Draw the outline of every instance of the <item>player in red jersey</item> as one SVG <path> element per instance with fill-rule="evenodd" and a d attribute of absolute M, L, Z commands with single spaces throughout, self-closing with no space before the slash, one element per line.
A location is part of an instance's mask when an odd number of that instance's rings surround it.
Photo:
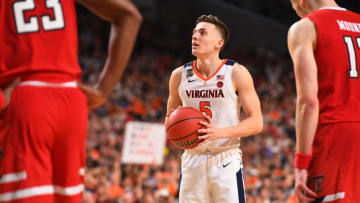
<path fill-rule="evenodd" d="M 360 202 L 360 159 L 358 155 L 360 151 L 359 145 L 360 141 L 360 81 L 359 77 L 360 59 L 360 15 L 339 7 L 334 0 L 291 0 L 293 8 L 302 19 L 294 24 L 289 30 L 288 37 L 288 46 L 294 65 L 297 90 L 296 129 L 297 138 L 295 160 L 295 193 L 301 202 Z"/>
<path fill-rule="evenodd" d="M 87 134 L 87 116 L 88 108 L 93 108 L 102 104 L 106 99 L 121 76 L 130 56 L 142 18 L 135 6 L 128 0 L 78 0 L 78 2 L 112 23 L 109 45 L 109 53 L 100 79 L 95 87 L 78 84 L 80 80 L 81 69 L 78 64 L 77 31 L 75 5 L 75 0 L 6 0 L 0 2 L 0 86 L 4 94 L 0 116 L 0 182 L 0 202 L 21 202 L 66 203 L 82 201 L 83 179 L 85 160 L 85 142 Z M 15 82 L 17 78 L 21 80 L 19 84 Z M 11 98 L 9 93 L 12 89 Z"/>

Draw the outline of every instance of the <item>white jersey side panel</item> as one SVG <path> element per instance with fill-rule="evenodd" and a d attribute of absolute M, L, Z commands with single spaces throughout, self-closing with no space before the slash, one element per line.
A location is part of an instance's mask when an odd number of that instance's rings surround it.
<path fill-rule="evenodd" d="M 232 70 L 234 65 L 234 61 L 228 60 L 225 59 L 224 64 L 218 69 L 217 73 L 210 78 L 206 79 L 202 78 L 196 70 L 194 70 L 196 62 L 190 63 L 184 65 L 181 80 L 178 91 L 183 105 L 195 108 L 201 111 L 206 115 L 209 115 L 212 119 L 216 127 L 227 127 L 237 125 L 239 122 L 240 105 L 238 101 L 238 97 L 235 92 L 232 81 Z M 196 149 L 208 149 L 221 147 L 231 147 L 240 146 L 240 138 L 226 138 L 215 140 L 201 146 L 196 147 Z"/>

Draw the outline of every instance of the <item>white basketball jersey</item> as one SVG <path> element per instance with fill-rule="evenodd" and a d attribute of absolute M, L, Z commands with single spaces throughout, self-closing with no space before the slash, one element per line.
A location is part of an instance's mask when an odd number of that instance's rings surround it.
<path fill-rule="evenodd" d="M 239 122 L 240 105 L 238 101 L 238 97 L 234 89 L 232 81 L 232 71 L 235 61 L 224 59 L 222 64 L 214 74 L 208 78 L 204 78 L 196 69 L 196 60 L 184 65 L 182 73 L 181 82 L 178 89 L 183 106 L 187 106 L 195 108 L 201 111 L 206 115 L 211 117 L 216 127 L 220 128 L 237 125 Z M 225 138 L 221 139 L 215 140 L 201 146 L 196 147 L 195 149 L 207 149 L 223 147 L 233 147 L 240 146 L 240 138 Z"/>

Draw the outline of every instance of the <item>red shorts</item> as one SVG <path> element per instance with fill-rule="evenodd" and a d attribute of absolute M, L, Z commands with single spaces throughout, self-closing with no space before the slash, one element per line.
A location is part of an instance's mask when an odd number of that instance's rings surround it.
<path fill-rule="evenodd" d="M 308 174 L 308 184 L 310 188 L 317 193 L 319 198 L 317 202 L 328 202 L 347 203 L 360 202 L 360 130 L 360 123 L 338 123 L 336 124 L 332 124 L 322 125 L 318 127 L 314 141 L 312 157 Z"/>
<path fill-rule="evenodd" d="M 83 179 L 85 160 L 85 145 L 87 133 L 87 101 L 85 95 L 76 86 L 75 82 L 72 86 L 51 87 L 47 86 L 34 86 L 22 85 L 17 87 L 12 94 L 12 99 L 10 104 L 1 117 L 2 123 L 0 126 L 0 149 L 2 152 L 0 155 L 0 202 L 23 203 L 33 202 L 48 203 L 79 203 L 82 201 Z"/>

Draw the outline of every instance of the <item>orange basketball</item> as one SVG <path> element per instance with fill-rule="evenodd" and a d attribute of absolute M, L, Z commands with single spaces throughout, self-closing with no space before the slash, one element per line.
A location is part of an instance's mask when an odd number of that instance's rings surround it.
<path fill-rule="evenodd" d="M 170 114 L 165 123 L 166 127 L 166 132 L 168 140 L 176 147 L 182 149 L 188 149 L 196 147 L 202 140 L 198 139 L 199 134 L 197 130 L 204 127 L 198 123 L 202 120 L 206 121 L 206 117 L 198 110 L 191 107 L 179 107 Z"/>

